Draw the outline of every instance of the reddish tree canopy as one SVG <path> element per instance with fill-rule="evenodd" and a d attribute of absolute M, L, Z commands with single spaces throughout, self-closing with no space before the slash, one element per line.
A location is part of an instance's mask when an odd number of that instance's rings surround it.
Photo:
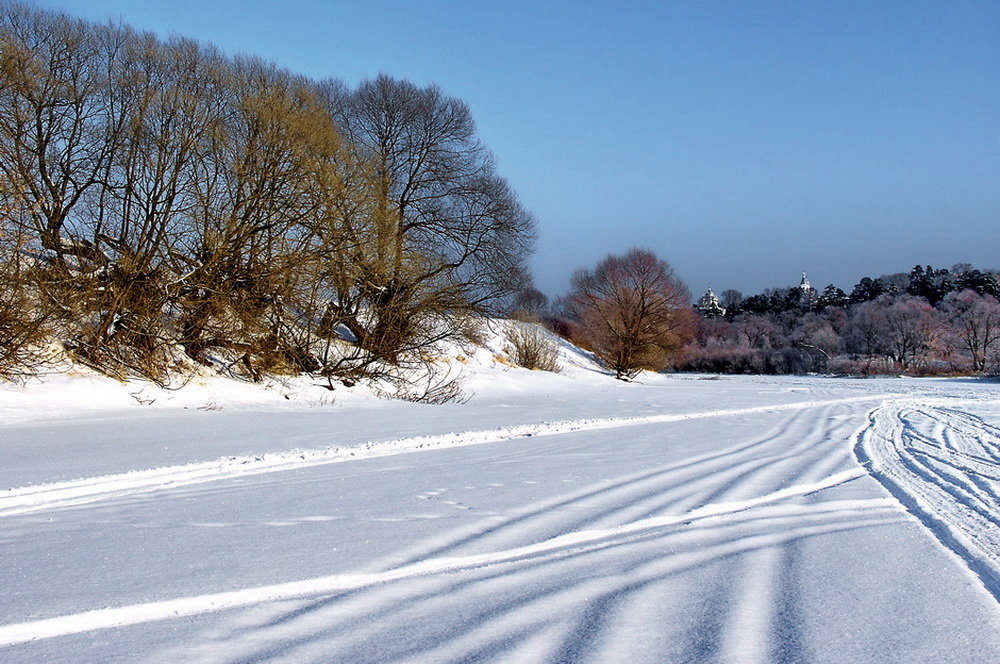
<path fill-rule="evenodd" d="M 689 291 L 667 263 L 648 250 L 631 249 L 622 256 L 608 255 L 592 270 L 580 270 L 572 278 L 571 305 L 582 324 L 585 340 L 601 361 L 621 379 L 633 378 L 641 369 L 662 370 L 670 359 L 690 338 L 692 321 Z"/>

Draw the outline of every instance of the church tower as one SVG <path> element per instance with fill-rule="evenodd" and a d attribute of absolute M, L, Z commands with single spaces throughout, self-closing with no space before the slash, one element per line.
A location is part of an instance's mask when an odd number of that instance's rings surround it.
<path fill-rule="evenodd" d="M 798 288 L 801 292 L 800 302 L 808 308 L 812 308 L 814 306 L 819 295 L 816 289 L 812 287 L 805 272 L 802 272 L 801 280 Z"/>
<path fill-rule="evenodd" d="M 698 301 L 695 307 L 702 316 L 706 318 L 717 318 L 725 315 L 725 309 L 721 306 L 717 296 L 710 286 L 707 291 Z"/>

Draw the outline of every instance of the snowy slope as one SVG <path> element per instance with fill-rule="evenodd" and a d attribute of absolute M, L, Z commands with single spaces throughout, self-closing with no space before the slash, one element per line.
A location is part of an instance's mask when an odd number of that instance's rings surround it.
<path fill-rule="evenodd" d="M 572 349 L 565 349 L 562 375 L 513 369 L 484 355 L 465 362 L 470 401 L 433 407 L 377 399 L 361 391 L 285 383 L 266 390 L 209 380 L 172 393 L 80 375 L 0 390 L 0 662 L 470 662 L 914 662 L 991 662 L 1000 650 L 1000 606 L 996 581 L 1000 402 L 995 382 L 738 377 L 645 376 L 639 384 L 624 385 L 602 374 Z"/>

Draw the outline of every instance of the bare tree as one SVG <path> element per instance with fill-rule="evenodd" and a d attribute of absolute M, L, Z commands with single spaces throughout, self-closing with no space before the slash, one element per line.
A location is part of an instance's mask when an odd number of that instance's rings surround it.
<path fill-rule="evenodd" d="M 155 296 L 157 285 L 150 265 L 158 249 L 159 233 L 134 233 L 123 221 L 128 209 L 120 204 L 128 187 L 142 185 L 129 176 L 128 164 L 140 162 L 148 145 L 139 145 L 138 101 L 156 96 L 156 85 L 137 81 L 136 71 L 159 60 L 155 40 L 114 25 L 99 26 L 15 4 L 0 5 L 0 41 L 3 45 L 0 84 L 0 172 L 10 188 L 18 192 L 19 208 L 7 207 L 11 221 L 24 230 L 25 250 L 33 252 L 39 259 L 29 274 L 37 301 L 56 305 L 52 312 L 63 321 L 62 331 L 70 349 L 87 362 L 103 366 L 108 360 L 144 374 L 151 373 L 148 358 L 161 315 L 162 298 Z M 120 375 L 122 367 L 105 367 Z M 131 351 L 142 347 L 141 359 Z M 108 353 L 113 346 L 126 351 Z"/>
<path fill-rule="evenodd" d="M 80 268 L 92 270 L 105 264 L 108 258 L 100 248 L 91 216 L 82 212 L 88 197 L 95 195 L 106 185 L 106 177 L 111 159 L 120 145 L 122 122 L 121 107 L 115 105 L 112 75 L 123 40 L 122 32 L 108 27 L 97 28 L 59 14 L 38 11 L 20 4 L 0 4 L 0 172 L 23 194 L 28 207 L 19 218 L 35 233 L 43 248 L 55 254 L 59 264 L 65 268 L 64 257 L 71 256 L 81 263 Z"/>
<path fill-rule="evenodd" d="M 26 235 L 22 228 L 10 223 L 8 215 L 4 214 L 4 205 L 0 202 L 0 378 L 10 378 L 32 374 L 39 358 L 38 350 L 52 329 L 48 319 L 51 313 L 48 302 L 37 297 L 37 290 L 27 287 L 30 282 L 29 274 L 34 263 L 31 253 L 25 251 Z M 0 201 L 7 201 L 10 196 L 4 196 Z"/>
<path fill-rule="evenodd" d="M 906 370 L 923 361 L 939 337 L 940 323 L 938 312 L 923 298 L 899 296 L 884 311 L 884 335 L 888 344 L 889 356 L 901 369 Z"/>
<path fill-rule="evenodd" d="M 959 292 L 949 293 L 942 302 L 943 312 L 947 318 L 959 344 L 971 354 L 973 371 L 980 372 L 986 370 L 991 351 L 1000 344 L 1000 303 L 994 298 L 988 295 L 980 295 L 970 289 Z"/>
<path fill-rule="evenodd" d="M 810 369 L 816 371 L 826 371 L 830 363 L 843 349 L 844 344 L 842 338 L 835 328 L 829 317 L 811 312 L 804 315 L 798 322 L 790 336 L 790 341 L 797 347 L 803 349 L 809 354 L 814 356 L 816 361 Z"/>
<path fill-rule="evenodd" d="M 741 291 L 734 289 L 726 289 L 721 292 L 719 298 L 720 306 L 727 310 L 727 311 L 738 305 L 743 299 L 743 294 Z"/>
<path fill-rule="evenodd" d="M 689 291 L 674 273 L 671 267 L 648 250 L 631 249 L 622 256 L 607 256 L 592 270 L 580 270 L 573 276 L 570 296 L 573 308 L 581 321 L 590 346 L 605 365 L 620 379 L 631 379 L 642 369 L 660 370 L 666 367 L 672 355 L 681 349 L 691 335 L 692 323 Z"/>
<path fill-rule="evenodd" d="M 506 182 L 496 174 L 492 158 L 477 138 L 471 114 L 464 102 L 445 95 L 436 85 L 424 88 L 385 75 L 361 83 L 355 91 L 331 82 L 324 86 L 330 108 L 360 158 L 370 164 L 372 205 L 345 227 L 356 236 L 347 262 L 352 268 L 352 278 L 332 297 L 331 310 L 361 344 L 379 358 L 395 362 L 416 337 L 429 338 L 416 332 L 426 319 L 447 312 L 488 308 L 527 283 L 526 259 L 533 242 L 533 223 Z M 443 332 L 439 319 L 435 328 Z"/>
<path fill-rule="evenodd" d="M 178 346 L 197 362 L 218 362 L 253 378 L 272 371 L 308 371 L 379 378 L 394 372 L 399 393 L 437 399 L 451 394 L 450 379 L 401 379 L 403 360 L 427 363 L 430 345 L 461 328 L 459 313 L 496 311 L 528 282 L 526 260 L 533 241 L 533 223 L 479 141 L 467 106 L 433 86 L 425 88 L 383 76 L 350 90 L 333 83 L 320 85 L 252 58 L 229 59 L 211 48 L 180 38 L 164 41 L 117 24 L 98 25 L 0 0 L 0 231 L 5 263 L 2 310 L 53 303 L 60 319 L 58 335 L 78 358 L 114 375 L 137 374 L 160 381 Z"/>
<path fill-rule="evenodd" d="M 323 278 L 317 263 L 336 242 L 331 213 L 343 191 L 339 168 L 343 144 L 324 107 L 319 103 L 308 82 L 258 61 L 245 59 L 228 68 L 224 120 L 219 131 L 210 131 L 208 144 L 198 161 L 195 200 L 187 226 L 175 241 L 171 254 L 174 272 L 184 276 L 177 301 L 181 314 L 181 342 L 191 357 L 205 361 L 204 351 L 214 348 L 236 355 L 253 378 L 281 363 L 297 369 L 316 368 L 307 346 L 286 347 L 297 330 L 289 319 L 290 308 L 297 311 L 310 327 L 315 298 L 315 279 Z"/>
<path fill-rule="evenodd" d="M 512 313 L 513 317 L 527 321 L 539 321 L 549 305 L 549 300 L 547 296 L 536 288 L 531 285 L 520 290 L 514 295 L 512 307 Z"/>
<path fill-rule="evenodd" d="M 121 118 L 118 149 L 110 156 L 99 193 L 89 199 L 86 209 L 95 225 L 94 237 L 107 261 L 97 275 L 90 306 L 95 316 L 94 323 L 77 335 L 71 346 L 78 355 L 104 368 L 164 380 L 173 340 L 166 308 L 175 298 L 181 279 L 172 269 L 171 248 L 196 206 L 197 161 L 204 151 L 209 134 L 219 128 L 222 58 L 211 49 L 180 38 L 164 43 L 149 34 L 138 34 L 120 27 L 115 42 L 120 45 L 111 71 L 113 116 Z"/>
<path fill-rule="evenodd" d="M 733 324 L 733 328 L 749 348 L 768 350 L 781 347 L 783 339 L 783 334 L 773 315 L 767 314 L 744 314 L 736 319 Z"/>
<path fill-rule="evenodd" d="M 856 305 L 852 315 L 852 335 L 855 347 L 870 358 L 881 356 L 886 358 L 899 370 L 906 371 L 923 361 L 939 335 L 940 327 L 939 315 L 924 298 L 906 295 L 900 296 L 883 295 L 875 300 Z"/>

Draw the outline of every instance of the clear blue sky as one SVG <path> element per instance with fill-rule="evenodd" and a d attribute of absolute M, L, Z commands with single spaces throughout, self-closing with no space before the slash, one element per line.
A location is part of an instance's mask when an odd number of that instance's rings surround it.
<path fill-rule="evenodd" d="M 252 53 L 315 78 L 338 77 L 352 83 L 383 72 L 422 84 L 434 82 L 470 104 L 481 135 L 541 228 L 534 268 L 538 285 L 551 296 L 565 292 L 571 271 L 632 246 L 649 247 L 672 263 L 693 290 L 736 288 L 748 293 L 795 283 L 804 269 L 817 287 L 833 282 L 848 290 L 861 276 L 908 270 L 915 262 L 946 267 L 963 260 L 985 268 L 1000 267 L 1000 2 L 931 1 L 629 2 L 302 0 L 38 0 L 38 5 L 93 19 L 119 18 L 141 29 L 208 40 L 230 53 Z"/>

